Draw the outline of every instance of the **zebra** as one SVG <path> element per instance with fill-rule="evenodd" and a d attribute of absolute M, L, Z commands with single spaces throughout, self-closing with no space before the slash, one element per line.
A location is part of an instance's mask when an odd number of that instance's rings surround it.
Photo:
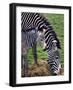
<path fill-rule="evenodd" d="M 54 30 L 53 29 L 52 25 L 48 22 L 48 21 L 42 14 L 38 13 L 22 12 L 21 15 L 21 30 L 23 34 L 23 32 L 27 34 L 23 36 L 28 36 L 26 39 L 26 41 L 34 41 L 35 42 L 30 43 L 30 42 L 27 44 L 28 48 L 31 47 L 33 48 L 33 51 L 35 64 L 37 64 L 37 52 L 36 54 L 37 50 L 36 48 L 37 42 L 37 40 L 40 39 L 43 43 L 43 51 L 47 51 L 48 55 L 48 59 L 47 61 L 50 66 L 50 70 L 52 74 L 53 75 L 57 75 L 60 69 L 60 57 L 59 50 L 57 49 L 61 49 L 60 43 L 58 38 L 57 37 L 57 36 Z M 36 36 L 35 40 L 31 40 L 34 38 L 33 35 L 34 33 L 33 32 L 35 32 L 35 36 Z M 31 36 L 30 40 L 28 38 L 29 36 L 31 31 L 31 34 L 32 32 Z M 31 45 L 28 45 L 29 44 Z"/>
<path fill-rule="evenodd" d="M 27 55 L 29 48 L 32 48 L 33 53 L 34 57 L 34 61 L 36 61 L 33 63 L 37 64 L 37 55 L 36 51 L 37 53 L 36 49 L 37 39 L 37 35 L 36 30 L 33 30 L 32 28 L 32 30 L 28 32 L 27 31 L 23 32 L 25 31 L 21 31 L 21 38 L 22 36 L 21 41 L 21 46 L 22 50 L 21 48 L 22 56 L 22 60 L 21 58 L 22 62 L 21 64 L 22 68 L 22 69 L 24 72 L 22 76 L 27 76 L 28 74 L 28 64 Z"/>

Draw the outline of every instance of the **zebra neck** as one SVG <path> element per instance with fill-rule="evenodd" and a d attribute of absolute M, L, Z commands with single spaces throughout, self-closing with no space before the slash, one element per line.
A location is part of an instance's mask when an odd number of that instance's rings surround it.
<path fill-rule="evenodd" d="M 56 47 L 50 47 L 52 48 L 47 48 L 47 51 L 48 53 L 58 51 L 58 48 Z"/>

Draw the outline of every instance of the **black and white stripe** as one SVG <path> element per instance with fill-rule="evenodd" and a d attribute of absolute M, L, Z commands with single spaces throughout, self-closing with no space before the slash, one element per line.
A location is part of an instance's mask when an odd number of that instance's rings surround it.
<path fill-rule="evenodd" d="M 48 55 L 48 61 L 47 59 L 49 66 L 50 64 L 50 70 L 53 75 L 56 75 L 59 71 L 60 66 L 59 68 L 60 65 L 60 57 L 58 49 L 62 48 L 60 47 L 60 43 L 58 39 L 56 34 L 51 27 L 45 31 L 44 34 L 44 40 L 46 44 L 45 50 L 47 51 Z"/>
<path fill-rule="evenodd" d="M 50 64 L 50 69 L 53 74 L 56 74 L 57 73 L 59 68 L 58 68 L 60 64 L 60 58 L 59 51 L 57 50 L 50 50 L 48 53 L 49 61 L 48 59 L 48 64 Z M 57 71 L 57 72 L 56 73 L 56 71 Z"/>
<path fill-rule="evenodd" d="M 32 31 L 26 32 L 28 31 L 23 32 L 23 30 L 21 34 L 22 34 L 21 36 L 22 38 L 22 43 L 25 39 L 26 43 L 26 44 L 28 48 L 32 48 L 33 44 L 36 43 L 37 38 L 37 34 L 35 29 L 30 30 Z"/>
<path fill-rule="evenodd" d="M 45 30 L 44 33 L 44 40 L 46 44 L 45 50 L 46 49 L 47 50 L 49 59 L 48 62 L 50 65 L 52 72 L 56 71 L 58 68 L 60 62 L 59 58 L 60 59 L 59 55 L 58 48 L 60 48 L 60 43 L 55 32 L 54 33 L 53 29 L 51 25 L 47 20 L 47 19 L 40 14 L 38 13 L 30 13 L 22 12 L 21 15 L 21 28 L 23 32 L 26 32 L 26 35 L 24 35 L 27 39 L 28 44 L 27 42 L 28 47 L 32 46 L 33 42 L 36 40 L 37 36 L 36 32 L 37 33 L 39 31 L 43 33 L 43 28 Z M 33 29 L 36 33 L 35 32 L 36 37 L 34 41 L 33 39 L 35 37 L 32 35 L 30 34 Z M 30 37 L 29 39 L 30 35 L 32 36 L 32 40 Z M 55 41 L 57 42 L 52 42 Z"/>
<path fill-rule="evenodd" d="M 34 28 L 38 30 L 42 30 L 43 26 L 45 29 L 47 27 L 47 23 L 46 19 L 39 14 L 37 13 L 28 13 L 24 12 L 26 13 L 22 12 L 21 15 L 21 27 L 23 31 L 27 31 L 33 29 Z M 48 24 L 49 24 L 49 23 L 48 22 Z"/>

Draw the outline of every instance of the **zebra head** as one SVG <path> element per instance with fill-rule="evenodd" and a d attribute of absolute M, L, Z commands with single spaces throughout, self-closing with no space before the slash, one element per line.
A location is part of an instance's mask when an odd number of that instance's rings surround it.
<path fill-rule="evenodd" d="M 59 51 L 57 47 L 53 47 L 49 52 L 48 50 L 48 56 L 49 60 L 47 60 L 49 65 L 50 65 L 50 70 L 53 76 L 54 75 L 58 75 L 60 72 L 61 67 L 60 62 L 60 56 Z"/>
<path fill-rule="evenodd" d="M 57 40 L 57 36 L 55 36 L 56 34 L 51 33 L 53 32 L 47 32 L 47 30 L 45 34 L 45 31 L 41 31 L 41 33 L 39 30 L 38 35 L 40 36 L 38 36 L 40 41 L 43 42 L 43 50 L 46 50 L 48 54 L 48 61 L 47 59 L 49 66 L 50 64 L 50 70 L 53 76 L 54 75 L 58 75 L 58 73 L 59 73 L 61 68 L 60 61 L 60 56 L 58 48 L 59 49 L 60 48 L 60 44 L 58 38 Z"/>

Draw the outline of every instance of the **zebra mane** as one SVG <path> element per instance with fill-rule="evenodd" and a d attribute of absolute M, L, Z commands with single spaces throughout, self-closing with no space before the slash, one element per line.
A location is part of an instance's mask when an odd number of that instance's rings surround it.
<path fill-rule="evenodd" d="M 57 42 L 57 46 L 60 50 L 61 48 L 61 47 L 59 39 L 57 37 L 57 33 L 56 35 L 55 31 L 52 30 L 51 34 L 52 33 L 54 37 Z"/>
<path fill-rule="evenodd" d="M 41 31 L 44 29 L 46 29 L 50 31 L 52 32 L 50 33 L 52 33 L 54 37 L 57 42 L 57 46 L 60 50 L 61 48 L 61 47 L 59 39 L 58 39 L 56 34 L 55 31 L 54 31 L 52 26 L 44 16 L 40 14 L 37 15 L 40 15 L 42 17 L 45 24 L 46 25 L 44 25 L 40 28 L 38 29 Z"/>
<path fill-rule="evenodd" d="M 61 47 L 59 39 L 58 39 L 56 34 L 54 30 L 53 29 L 52 25 L 51 25 L 49 21 L 48 23 L 48 21 L 43 15 L 43 18 L 45 25 L 41 27 L 42 30 L 42 28 L 50 30 L 54 37 L 57 42 L 57 46 L 60 50 L 61 48 Z M 42 16 L 42 15 L 41 14 L 41 16 Z"/>

